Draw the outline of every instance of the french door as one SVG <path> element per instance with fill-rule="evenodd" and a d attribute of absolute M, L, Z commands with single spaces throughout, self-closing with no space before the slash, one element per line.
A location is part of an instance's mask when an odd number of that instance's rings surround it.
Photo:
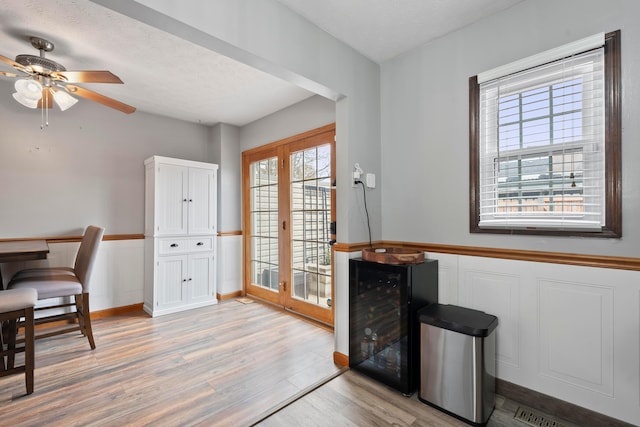
<path fill-rule="evenodd" d="M 330 125 L 273 144 L 243 153 L 243 197 L 244 289 L 246 293 L 282 306 L 287 309 L 327 324 L 333 325 L 332 297 L 333 293 L 333 259 L 330 242 L 335 236 L 331 225 L 335 220 L 335 193 L 333 189 L 335 162 L 335 125 Z"/>

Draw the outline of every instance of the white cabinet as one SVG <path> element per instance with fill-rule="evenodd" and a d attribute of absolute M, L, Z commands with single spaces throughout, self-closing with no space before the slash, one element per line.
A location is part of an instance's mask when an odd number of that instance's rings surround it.
<path fill-rule="evenodd" d="M 147 203 L 145 235 L 159 236 L 211 234 L 216 232 L 216 203 L 217 165 L 195 162 L 182 161 L 177 164 L 169 162 L 167 158 L 152 157 L 153 161 L 147 164 L 146 170 L 147 194 Z"/>
<path fill-rule="evenodd" d="M 153 316 L 165 314 L 217 303 L 216 294 L 216 241 L 217 165 L 212 164 L 155 156 L 145 160 L 145 271 L 144 310 Z"/>
<path fill-rule="evenodd" d="M 215 296 L 212 278 L 215 274 L 214 257 L 212 253 L 164 256 L 158 257 L 157 268 L 158 272 L 157 279 L 157 288 L 156 304 L 151 314 L 155 315 L 182 310 L 186 308 L 191 308 L 195 305 L 208 305 Z"/>

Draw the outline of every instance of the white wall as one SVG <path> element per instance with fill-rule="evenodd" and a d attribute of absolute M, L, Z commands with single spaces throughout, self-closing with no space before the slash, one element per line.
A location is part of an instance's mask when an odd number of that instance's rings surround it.
<path fill-rule="evenodd" d="M 80 235 L 90 223 L 106 227 L 106 234 L 142 234 L 144 229 L 144 160 L 153 155 L 158 155 L 205 161 L 209 142 L 207 127 L 139 112 L 127 115 L 83 99 L 75 106 L 63 113 L 54 108 L 50 115 L 50 126 L 44 130 L 40 129 L 40 111 L 27 109 L 12 99 L 13 85 L 6 79 L 0 82 L 0 126 L 2 133 L 0 144 L 0 199 L 4 202 L 0 214 L 0 234 L 2 238 L 39 236 Z"/>
<path fill-rule="evenodd" d="M 384 239 L 447 244 L 637 257 L 640 253 L 640 221 L 636 220 L 640 205 L 640 170 L 637 166 L 640 159 L 640 130 L 635 119 L 640 113 L 640 104 L 636 100 L 640 85 L 637 77 L 640 66 L 640 28 L 636 22 L 640 12 L 640 2 L 632 0 L 538 0 L 522 2 L 509 9 L 382 64 L 381 69 L 382 122 L 383 222 L 382 233 Z M 621 28 L 622 48 L 622 161 L 623 239 L 597 239 L 469 234 L 469 171 L 468 78 L 488 69 L 597 33 L 613 31 Z"/>

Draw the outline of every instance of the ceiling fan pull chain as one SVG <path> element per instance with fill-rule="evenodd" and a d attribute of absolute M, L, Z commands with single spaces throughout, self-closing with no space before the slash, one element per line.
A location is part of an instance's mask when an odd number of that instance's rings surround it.
<path fill-rule="evenodd" d="M 44 99 L 41 99 L 41 130 L 45 129 L 44 128 Z"/>
<path fill-rule="evenodd" d="M 43 94 L 43 95 L 40 101 L 41 103 L 41 129 L 42 131 L 46 125 L 47 128 L 49 124 L 48 121 L 48 113 L 49 91 L 44 89 Z"/>

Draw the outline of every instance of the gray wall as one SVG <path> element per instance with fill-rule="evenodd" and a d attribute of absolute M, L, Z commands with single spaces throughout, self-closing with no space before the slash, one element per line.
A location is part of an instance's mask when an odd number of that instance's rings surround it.
<path fill-rule="evenodd" d="M 217 219 L 219 232 L 228 232 L 241 230 L 241 157 L 239 135 L 241 129 L 232 125 L 220 123 L 210 128 L 211 153 L 208 162 L 219 164 L 218 183 L 218 192 Z"/>
<path fill-rule="evenodd" d="M 144 160 L 154 154 L 219 164 L 218 183 L 219 196 L 218 211 L 218 229 L 221 233 L 241 230 L 241 146 L 258 146 L 321 126 L 335 121 L 335 103 L 317 95 L 241 128 L 226 124 L 209 127 L 139 112 L 128 116 L 85 100 L 63 113 L 55 109 L 50 112 L 50 126 L 41 131 L 40 112 L 23 107 L 12 99 L 13 85 L 4 80 L 0 85 L 0 126 L 3 130 L 0 142 L 0 199 L 5 204 L 0 211 L 0 234 L 1 238 L 71 235 L 81 234 L 85 226 L 91 223 L 105 226 L 108 234 L 142 234 L 144 227 Z"/>
<path fill-rule="evenodd" d="M 258 120 L 240 128 L 240 148 L 242 152 L 323 126 L 335 122 L 335 102 L 317 95 Z"/>
<path fill-rule="evenodd" d="M 40 111 L 24 108 L 12 99 L 13 85 L 5 80 L 0 83 L 0 198 L 2 205 L 0 212 L 0 234 L 1 238 L 67 235 L 79 235 L 89 223 L 105 226 L 107 234 L 140 234 L 144 232 L 144 160 L 153 155 L 159 155 L 206 162 L 208 143 L 208 127 L 138 112 L 127 115 L 83 99 L 65 113 L 53 108 L 50 117 L 50 126 L 40 131 Z"/>
<path fill-rule="evenodd" d="M 523 2 L 505 11 L 382 64 L 381 68 L 382 148 L 382 173 L 384 177 L 382 204 L 383 239 L 432 243 L 637 257 L 640 253 L 640 224 L 637 213 L 640 209 L 640 152 L 638 118 L 640 114 L 639 89 L 640 47 L 640 2 L 633 0 L 537 0 Z M 623 239 L 572 238 L 469 234 L 469 195 L 468 78 L 481 72 L 536 53 L 601 32 L 613 31 L 621 28 L 622 43 L 623 129 L 622 153 Z"/>

